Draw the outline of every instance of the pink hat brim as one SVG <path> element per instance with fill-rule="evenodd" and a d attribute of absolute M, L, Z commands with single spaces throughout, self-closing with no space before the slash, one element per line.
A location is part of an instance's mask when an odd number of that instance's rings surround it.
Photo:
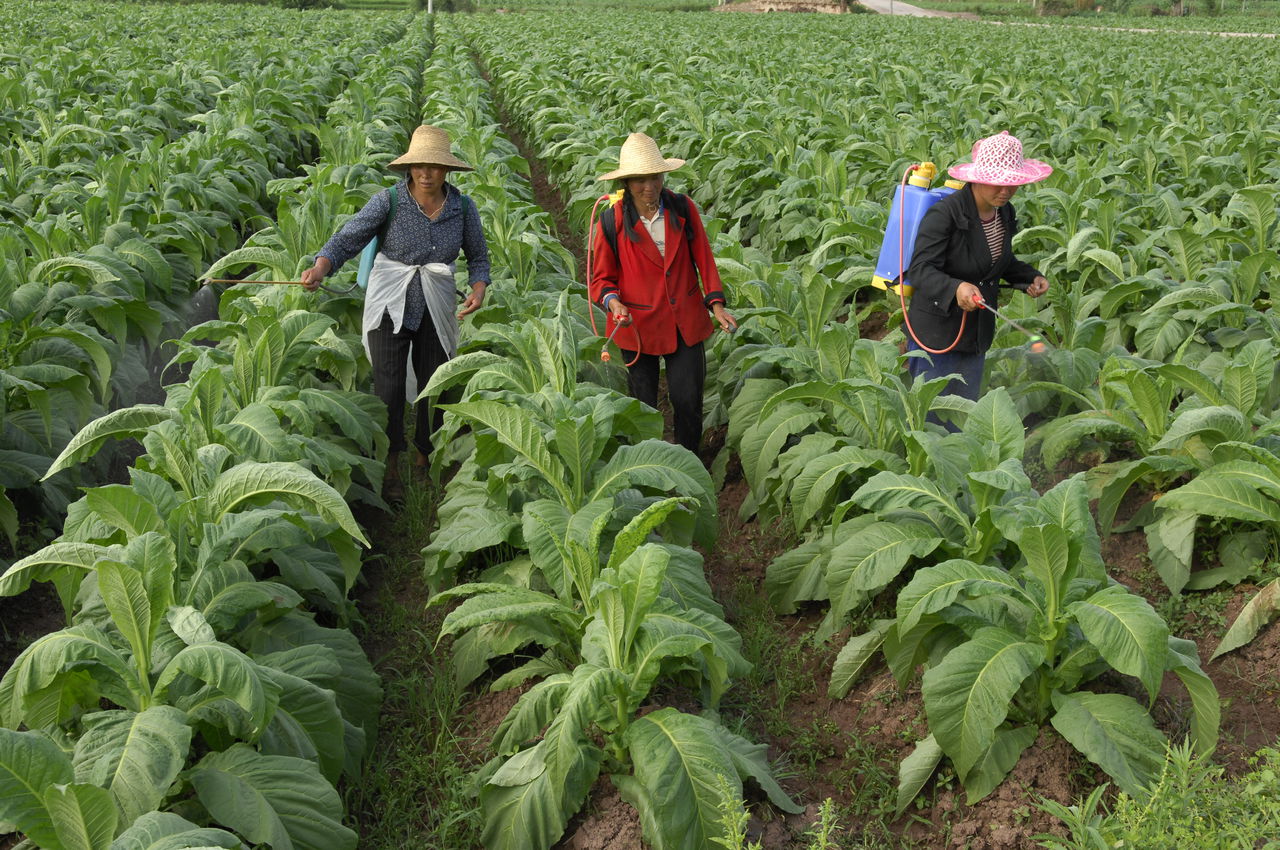
<path fill-rule="evenodd" d="M 986 185 L 1015 186 L 1042 181 L 1052 174 L 1053 168 L 1044 162 L 1031 159 L 1024 159 L 1021 168 L 1013 170 L 1009 169 L 989 170 L 982 169 L 972 162 L 960 164 L 952 167 L 947 171 L 951 177 L 969 183 L 978 183 Z"/>

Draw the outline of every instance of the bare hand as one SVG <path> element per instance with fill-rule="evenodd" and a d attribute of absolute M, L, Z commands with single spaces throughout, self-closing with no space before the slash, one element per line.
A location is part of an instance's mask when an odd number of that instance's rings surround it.
<path fill-rule="evenodd" d="M 719 324 L 722 331 L 732 334 L 737 330 L 737 322 L 727 311 L 723 302 L 717 302 L 712 306 L 713 315 Z"/>
<path fill-rule="evenodd" d="M 626 305 L 622 303 L 620 298 L 613 298 L 609 304 L 609 310 L 613 316 L 616 323 L 622 326 L 627 326 L 631 324 L 632 320 L 629 310 Z"/>
<path fill-rule="evenodd" d="M 957 303 L 963 311 L 969 312 L 979 308 L 982 298 L 980 290 L 974 284 L 967 282 L 961 282 L 957 288 L 955 297 Z"/>
<path fill-rule="evenodd" d="M 1049 283 L 1045 277 L 1041 276 L 1037 276 L 1027 288 L 1026 292 L 1029 296 L 1038 298 L 1046 292 L 1049 287 Z"/>
<path fill-rule="evenodd" d="M 479 309 L 483 305 L 487 284 L 484 282 L 478 282 L 473 285 L 472 293 L 466 297 L 458 314 L 457 318 L 461 319 Z"/>
<path fill-rule="evenodd" d="M 327 275 L 331 268 L 331 263 L 326 257 L 317 257 L 315 264 L 302 272 L 300 279 L 305 289 L 312 292 L 319 288 L 323 280 Z"/>

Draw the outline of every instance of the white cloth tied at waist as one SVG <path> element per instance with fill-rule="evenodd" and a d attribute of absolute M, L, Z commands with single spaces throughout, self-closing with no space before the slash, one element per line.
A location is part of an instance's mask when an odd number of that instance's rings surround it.
<path fill-rule="evenodd" d="M 453 265 L 438 263 L 408 265 L 392 260 L 379 251 L 370 271 L 363 312 L 362 335 L 366 355 L 371 360 L 369 334 L 381 325 L 384 313 L 389 314 L 393 324 L 393 332 L 399 332 L 403 324 L 406 292 L 417 274 L 430 317 L 442 349 L 449 359 L 456 357 L 459 326 L 455 311 L 456 295 Z M 406 378 L 406 398 L 411 400 L 417 397 L 420 386 L 410 356 Z"/>
<path fill-rule="evenodd" d="M 370 272 L 363 313 L 363 336 L 367 356 L 369 352 L 368 334 L 380 326 L 384 313 L 390 314 L 394 332 L 400 332 L 403 324 L 405 298 L 407 289 L 417 273 L 428 312 L 442 348 L 449 359 L 457 355 L 458 323 L 455 312 L 457 300 L 453 267 L 443 263 L 430 263 L 423 265 L 406 265 L 390 259 L 378 252 Z"/>

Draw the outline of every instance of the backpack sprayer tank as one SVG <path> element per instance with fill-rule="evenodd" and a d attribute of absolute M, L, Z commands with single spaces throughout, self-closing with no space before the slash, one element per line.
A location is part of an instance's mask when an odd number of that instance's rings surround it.
<path fill-rule="evenodd" d="M 964 185 L 961 181 L 948 179 L 942 187 L 930 189 L 930 185 L 938 171 L 933 162 L 924 162 L 914 167 L 912 174 L 904 186 L 900 184 L 893 200 L 872 282 L 878 288 L 887 290 L 892 286 L 897 293 L 899 279 L 910 265 L 915 242 L 921 221 L 929 208 Z M 904 278 L 902 295 L 910 295 L 913 289 Z"/>

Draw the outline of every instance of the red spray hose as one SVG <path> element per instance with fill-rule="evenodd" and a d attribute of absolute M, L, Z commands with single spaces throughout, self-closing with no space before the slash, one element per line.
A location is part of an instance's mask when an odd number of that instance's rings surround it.
<path fill-rule="evenodd" d="M 588 289 L 588 313 L 593 332 L 599 337 L 590 298 L 590 287 L 593 276 L 593 261 L 594 227 L 597 220 L 597 212 L 600 202 L 611 199 L 609 194 L 598 197 L 594 205 L 589 218 L 586 252 L 586 274 Z M 611 356 L 606 348 L 617 332 L 624 325 L 615 319 L 613 329 L 606 338 L 600 356 L 602 361 L 607 363 L 611 360 Z M 641 344 L 639 331 L 634 325 L 633 318 L 631 328 L 636 340 L 635 356 L 631 361 L 624 364 L 627 368 L 633 365 L 639 360 Z M 608 207 L 606 212 L 611 211 L 612 207 Z"/>
<path fill-rule="evenodd" d="M 964 333 L 969 311 L 963 312 L 959 330 L 955 339 L 951 344 L 941 349 L 933 349 L 924 344 L 914 332 L 909 319 L 905 297 L 905 271 L 903 267 L 905 254 L 905 222 L 902 214 L 905 203 L 905 189 L 909 176 L 918 166 L 913 164 L 905 171 L 900 184 L 899 235 L 899 263 L 898 290 L 903 312 L 904 325 L 908 333 L 920 349 L 931 354 L 943 354 L 951 352 L 958 344 Z"/>

